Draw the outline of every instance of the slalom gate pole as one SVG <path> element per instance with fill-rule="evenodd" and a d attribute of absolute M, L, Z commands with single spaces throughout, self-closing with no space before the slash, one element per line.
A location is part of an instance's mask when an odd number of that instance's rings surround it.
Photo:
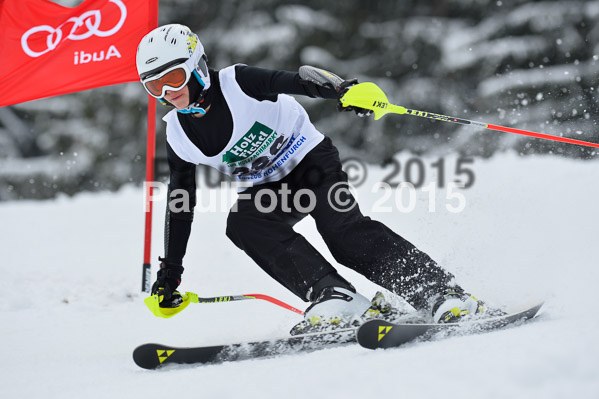
<path fill-rule="evenodd" d="M 144 205 L 145 217 L 144 240 L 144 254 L 142 270 L 142 292 L 150 292 L 151 272 L 151 253 L 152 223 L 153 207 L 150 199 L 153 193 L 153 188 L 149 183 L 154 181 L 155 142 L 156 116 L 156 99 L 148 94 L 147 125 L 147 139 L 146 162 L 146 174 L 144 190 Z M 159 0 L 150 0 L 149 19 L 151 29 L 158 27 Z"/>
<path fill-rule="evenodd" d="M 153 193 L 153 185 L 151 184 L 154 180 L 155 141 L 155 129 L 156 101 L 154 97 L 148 95 L 148 109 L 147 132 L 146 167 L 146 175 L 144 189 L 144 205 L 145 217 L 144 240 L 144 254 L 142 270 L 142 292 L 150 292 L 151 272 L 151 253 L 152 231 L 152 226 L 153 204 L 151 200 Z"/>

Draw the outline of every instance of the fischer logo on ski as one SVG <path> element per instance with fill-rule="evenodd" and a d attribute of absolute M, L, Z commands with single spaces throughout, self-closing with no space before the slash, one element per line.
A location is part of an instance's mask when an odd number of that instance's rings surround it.
<path fill-rule="evenodd" d="M 379 326 L 378 337 L 378 341 L 382 341 L 381 340 L 392 328 L 392 326 Z"/>
<path fill-rule="evenodd" d="M 156 350 L 158 357 L 160 363 L 162 363 L 176 351 L 174 350 Z"/>

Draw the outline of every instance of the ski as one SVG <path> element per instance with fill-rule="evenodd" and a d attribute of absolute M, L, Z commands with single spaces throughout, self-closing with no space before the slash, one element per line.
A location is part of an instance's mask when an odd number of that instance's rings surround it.
<path fill-rule="evenodd" d="M 318 332 L 268 340 L 210 346 L 188 347 L 174 347 L 160 344 L 150 343 L 139 346 L 133 351 L 133 360 L 140 367 L 146 369 L 156 369 L 171 364 L 216 364 L 226 362 L 310 352 L 327 348 L 338 347 L 357 342 L 362 346 L 369 349 L 396 347 L 416 339 L 428 340 L 445 336 L 469 334 L 496 329 L 535 317 L 543 304 L 541 303 L 522 311 L 490 318 L 460 323 L 436 324 L 422 324 L 415 318 L 413 323 L 394 323 L 378 319 L 367 321 L 358 328 L 348 328 L 324 332 Z"/>
<path fill-rule="evenodd" d="M 357 332 L 357 340 L 360 345 L 369 349 L 388 348 L 397 347 L 416 339 L 428 340 L 448 336 L 469 334 L 501 328 L 514 323 L 534 318 L 544 303 L 539 304 L 518 312 L 505 315 L 459 323 L 435 324 L 431 324 L 407 323 L 403 324 L 393 323 L 382 320 L 371 320 L 366 322 L 360 326 Z"/>
<path fill-rule="evenodd" d="M 356 342 L 356 327 L 337 330 L 292 336 L 270 340 L 242 343 L 197 347 L 173 347 L 160 344 L 150 343 L 139 346 L 133 351 L 133 360 L 140 367 L 146 369 L 156 369 L 169 364 L 216 364 L 225 362 L 267 357 L 304 352 L 309 352 L 327 348 L 336 347 Z"/>

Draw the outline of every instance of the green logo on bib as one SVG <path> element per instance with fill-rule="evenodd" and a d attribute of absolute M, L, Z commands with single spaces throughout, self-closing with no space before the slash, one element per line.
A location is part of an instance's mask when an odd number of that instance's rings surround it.
<path fill-rule="evenodd" d="M 240 166 L 250 162 L 256 158 L 266 149 L 271 145 L 278 135 L 278 133 L 272 129 L 256 121 L 254 124 L 243 137 L 239 140 L 223 155 L 222 160 L 224 162 L 230 167 Z"/>

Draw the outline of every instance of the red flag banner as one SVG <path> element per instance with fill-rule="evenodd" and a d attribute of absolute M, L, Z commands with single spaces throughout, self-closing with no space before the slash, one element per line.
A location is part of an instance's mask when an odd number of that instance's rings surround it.
<path fill-rule="evenodd" d="M 65 7 L 48 0 L 0 0 L 0 86 L 2 90 L 0 101 L 1 106 L 108 85 L 138 80 L 135 64 L 136 48 L 140 38 L 156 26 L 158 0 L 87 0 L 75 8 Z"/>

